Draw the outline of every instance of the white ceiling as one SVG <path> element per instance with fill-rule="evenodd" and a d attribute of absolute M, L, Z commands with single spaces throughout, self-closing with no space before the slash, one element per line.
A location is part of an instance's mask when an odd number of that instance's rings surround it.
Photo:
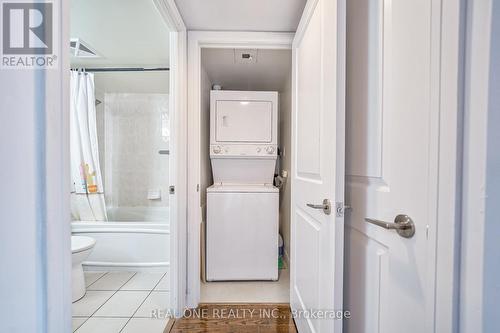
<path fill-rule="evenodd" d="M 132 1 L 114 0 L 71 0 L 71 38 L 81 38 L 103 57 L 98 59 L 74 58 L 70 59 L 72 66 L 112 66 L 117 67 L 121 66 L 140 67 L 168 66 L 169 50 L 169 31 L 152 0 L 136 0 Z"/>
<path fill-rule="evenodd" d="M 268 50 L 264 49 L 258 50 L 257 61 L 255 64 L 239 64 L 234 62 L 234 49 L 202 49 L 202 65 L 206 72 L 212 84 L 216 84 L 221 85 L 223 89 L 232 90 L 276 91 L 284 91 L 290 77 L 291 69 L 291 50 Z"/>
<path fill-rule="evenodd" d="M 175 0 L 177 6 L 188 29 L 193 30 L 221 30 L 244 31 L 259 31 L 292 32 L 296 31 L 306 0 Z"/>

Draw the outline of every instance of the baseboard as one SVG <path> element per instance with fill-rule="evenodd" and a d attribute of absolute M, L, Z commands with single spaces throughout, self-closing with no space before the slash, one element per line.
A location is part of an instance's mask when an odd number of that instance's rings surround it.
<path fill-rule="evenodd" d="M 164 272 L 169 268 L 170 264 L 169 262 L 140 263 L 125 263 L 103 262 L 92 262 L 88 261 L 83 263 L 83 267 L 84 271 L 136 271 L 159 272 Z"/>

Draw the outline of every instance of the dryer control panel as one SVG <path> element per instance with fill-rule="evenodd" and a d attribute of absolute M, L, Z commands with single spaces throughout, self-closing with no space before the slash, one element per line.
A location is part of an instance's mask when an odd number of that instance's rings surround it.
<path fill-rule="evenodd" d="M 265 145 L 267 144 L 259 145 L 226 145 L 216 144 L 214 145 L 210 145 L 210 156 L 213 157 L 253 157 L 276 157 L 278 149 L 277 145 Z"/>

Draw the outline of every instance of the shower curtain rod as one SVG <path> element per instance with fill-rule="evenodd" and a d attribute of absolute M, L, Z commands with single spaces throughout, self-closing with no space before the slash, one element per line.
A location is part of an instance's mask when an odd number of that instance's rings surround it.
<path fill-rule="evenodd" d="M 124 67 L 110 67 L 106 68 L 102 67 L 104 68 L 75 68 L 71 70 L 79 71 L 80 70 L 84 72 L 140 72 L 159 71 L 169 71 L 169 67 L 144 68 Z"/>

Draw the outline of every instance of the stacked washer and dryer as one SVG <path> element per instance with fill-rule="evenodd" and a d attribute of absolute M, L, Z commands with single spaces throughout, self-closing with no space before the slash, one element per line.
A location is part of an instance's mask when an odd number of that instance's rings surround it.
<path fill-rule="evenodd" d="M 273 185 L 278 149 L 278 92 L 232 91 L 212 90 L 210 97 L 210 154 L 214 183 L 207 190 L 206 259 L 206 281 L 257 280 L 278 280 L 279 189 Z"/>

